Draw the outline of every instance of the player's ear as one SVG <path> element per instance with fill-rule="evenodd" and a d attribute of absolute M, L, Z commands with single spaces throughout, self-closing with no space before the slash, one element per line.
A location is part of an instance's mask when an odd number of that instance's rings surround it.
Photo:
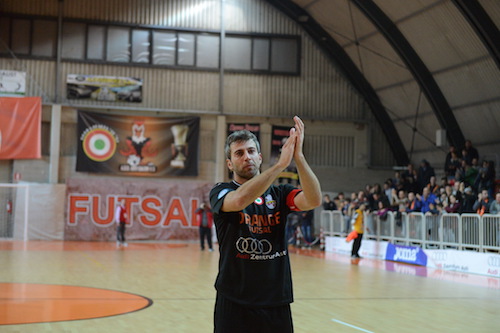
<path fill-rule="evenodd" d="M 230 159 L 226 159 L 227 166 L 230 171 L 233 171 L 233 167 L 232 163 Z"/>

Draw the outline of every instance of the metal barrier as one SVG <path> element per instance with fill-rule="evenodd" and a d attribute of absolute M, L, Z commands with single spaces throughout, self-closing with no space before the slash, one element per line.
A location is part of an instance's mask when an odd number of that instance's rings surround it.
<path fill-rule="evenodd" d="M 386 241 L 397 244 L 411 246 L 417 246 L 429 249 L 447 249 L 468 250 L 480 252 L 500 252 L 500 215 L 456 214 L 429 215 L 413 212 L 408 214 L 406 213 L 388 212 L 386 218 L 382 218 L 376 214 L 370 213 L 365 213 L 365 231 L 364 238 L 379 241 Z M 321 211 L 321 224 L 325 236 L 346 237 L 345 218 L 340 211 Z"/>

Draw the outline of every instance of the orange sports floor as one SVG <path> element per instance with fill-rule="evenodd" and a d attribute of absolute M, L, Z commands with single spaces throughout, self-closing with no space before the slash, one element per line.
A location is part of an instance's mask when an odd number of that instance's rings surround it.
<path fill-rule="evenodd" d="M 197 243 L 131 243 L 125 248 L 117 248 L 113 242 L 0 241 L 0 332 L 188 332 L 209 332 L 213 330 L 212 321 L 215 293 L 213 285 L 217 271 L 218 252 L 200 251 Z M 370 259 L 353 260 L 346 256 L 313 250 L 290 247 L 294 284 L 295 302 L 291 305 L 296 332 L 497 332 L 500 322 L 500 278 L 496 278 L 431 269 Z"/>

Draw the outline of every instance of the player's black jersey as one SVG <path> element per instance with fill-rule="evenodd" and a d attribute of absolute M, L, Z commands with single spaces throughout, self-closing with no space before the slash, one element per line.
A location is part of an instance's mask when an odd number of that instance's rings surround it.
<path fill-rule="evenodd" d="M 287 216 L 291 210 L 295 210 L 293 199 L 299 191 L 290 185 L 273 185 L 261 196 L 255 199 L 253 203 L 241 211 L 235 212 L 222 212 L 221 208 L 226 194 L 237 189 L 240 185 L 233 181 L 229 183 L 219 183 L 210 191 L 210 201 L 215 222 L 220 250 L 219 272 L 215 286 L 218 291 L 226 297 L 237 303 L 250 306 L 272 306 L 288 304 L 293 301 L 291 273 L 286 238 L 286 224 Z"/>

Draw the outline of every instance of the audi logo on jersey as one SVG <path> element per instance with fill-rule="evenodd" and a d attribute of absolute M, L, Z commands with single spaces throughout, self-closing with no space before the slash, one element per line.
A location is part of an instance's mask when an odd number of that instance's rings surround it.
<path fill-rule="evenodd" d="M 272 251 L 272 247 L 271 243 L 267 240 L 263 239 L 264 240 L 260 240 L 253 238 L 249 238 L 251 237 L 245 238 L 241 237 L 236 241 L 236 246 L 237 250 L 241 253 L 248 254 L 255 254 L 259 255 L 264 254 L 268 254 Z"/>

